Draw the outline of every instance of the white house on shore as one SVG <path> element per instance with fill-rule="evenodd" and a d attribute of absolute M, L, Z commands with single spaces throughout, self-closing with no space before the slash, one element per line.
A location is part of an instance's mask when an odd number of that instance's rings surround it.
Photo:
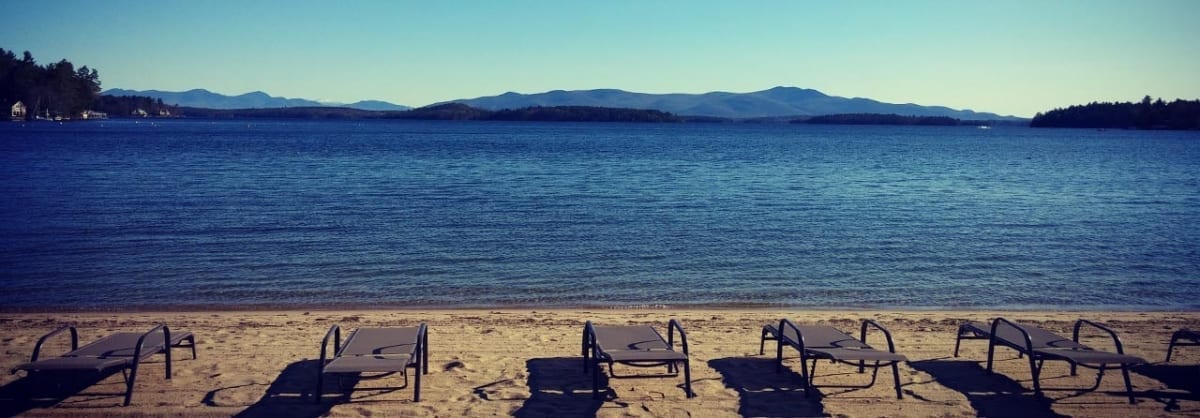
<path fill-rule="evenodd" d="M 25 121 L 27 114 L 27 109 L 25 103 L 18 101 L 11 106 L 11 120 L 16 121 Z"/>

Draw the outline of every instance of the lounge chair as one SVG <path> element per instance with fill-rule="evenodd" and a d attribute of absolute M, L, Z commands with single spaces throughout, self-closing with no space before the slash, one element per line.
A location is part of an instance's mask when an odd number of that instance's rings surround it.
<path fill-rule="evenodd" d="M 1200 346 L 1200 332 L 1188 329 L 1182 329 L 1173 333 L 1168 349 L 1168 350 L 1165 362 L 1170 362 L 1173 350 L 1176 346 Z"/>
<path fill-rule="evenodd" d="M 416 327 L 384 328 L 360 328 L 352 332 L 342 345 L 340 327 L 335 324 L 328 331 L 321 343 L 320 358 L 315 395 L 315 402 L 320 404 L 325 375 L 373 373 L 382 373 L 381 377 L 398 372 L 404 375 L 406 388 L 408 384 L 408 369 L 413 367 L 415 380 L 413 394 L 414 403 L 420 401 L 421 375 L 428 373 L 428 351 L 427 328 L 425 322 Z M 327 347 L 332 337 L 334 345 L 334 357 L 327 362 Z"/>
<path fill-rule="evenodd" d="M 799 352 L 802 366 L 801 376 L 804 381 L 806 397 L 811 395 L 811 389 L 815 389 L 814 377 L 817 360 L 826 359 L 836 362 L 859 366 L 859 374 L 867 367 L 873 367 L 873 371 L 870 383 L 862 387 L 870 387 L 875 383 L 879 367 L 891 367 L 894 379 L 895 391 L 898 399 L 902 399 L 898 369 L 898 363 L 907 361 L 907 357 L 896 353 L 891 334 L 887 329 L 871 320 L 864 320 L 861 326 L 860 341 L 831 326 L 821 325 L 797 325 L 787 319 L 782 319 L 777 326 L 769 324 L 763 326 L 760 342 L 760 354 L 764 354 L 765 343 L 768 339 L 777 341 L 777 371 L 781 371 L 783 366 L 783 349 L 786 344 Z M 867 332 L 869 326 L 875 328 L 883 333 L 888 343 L 888 351 L 877 350 L 866 344 Z M 807 364 L 811 358 L 812 366 Z"/>
<path fill-rule="evenodd" d="M 172 333 L 166 325 L 161 324 L 144 333 L 128 332 L 115 333 L 99 339 L 82 347 L 78 346 L 78 333 L 76 327 L 70 325 L 61 327 L 41 337 L 36 344 L 29 363 L 22 364 L 12 369 L 12 373 L 23 370 L 32 375 L 54 372 L 71 373 L 104 373 L 119 369 L 123 371 L 126 387 L 123 405 L 127 407 L 130 403 L 137 373 L 140 363 L 155 354 L 161 353 L 165 355 L 165 379 L 172 379 L 171 347 L 191 347 L 193 358 L 196 359 L 195 338 L 190 332 L 180 332 Z M 71 351 L 54 358 L 43 358 L 41 351 L 44 344 L 49 338 L 69 330 L 71 341 Z"/>
<path fill-rule="evenodd" d="M 609 374 L 615 378 L 614 362 L 636 367 L 646 367 L 667 366 L 668 375 L 678 375 L 678 364 L 683 364 L 686 396 L 690 398 L 695 396 L 691 389 L 687 336 L 681 324 L 676 319 L 671 319 L 668 324 L 668 338 L 664 339 L 658 331 L 648 325 L 626 326 L 611 326 L 595 325 L 589 320 L 585 325 L 582 341 L 582 353 L 585 373 L 593 373 L 592 369 L 596 369 L 593 376 L 593 398 L 599 398 L 599 384 L 602 362 L 609 363 Z M 674 339 L 677 330 L 680 336 L 681 352 L 675 350 Z"/>
<path fill-rule="evenodd" d="M 989 339 L 987 366 L 988 373 L 992 371 L 995 346 L 999 345 L 1015 349 L 1022 357 L 1028 356 L 1035 394 L 1042 396 L 1042 389 L 1039 382 L 1043 362 L 1048 360 L 1067 361 L 1070 365 L 1070 372 L 1072 376 L 1076 375 L 1076 366 L 1098 369 L 1099 373 L 1095 386 L 1087 390 L 1094 390 L 1098 388 L 1104 372 L 1109 365 L 1120 365 L 1130 404 L 1135 403 L 1129 373 L 1129 366 L 1147 363 L 1144 359 L 1124 354 L 1122 343 L 1114 331 L 1102 325 L 1081 318 L 1074 324 L 1073 339 L 1067 339 L 1051 332 L 1032 326 L 1018 324 L 1003 318 L 996 318 L 990 324 L 975 322 L 967 322 L 959 327 L 954 355 L 958 357 L 959 347 L 963 339 Z M 1079 343 L 1080 329 L 1084 324 L 1105 332 L 1110 335 L 1115 346 L 1116 353 L 1097 350 Z"/>

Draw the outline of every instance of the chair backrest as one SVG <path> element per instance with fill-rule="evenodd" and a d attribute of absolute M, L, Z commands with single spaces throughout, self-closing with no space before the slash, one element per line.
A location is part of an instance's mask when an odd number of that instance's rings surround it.
<path fill-rule="evenodd" d="M 384 355 L 413 355 L 417 349 L 420 327 L 408 327 L 406 328 L 360 328 L 353 332 L 342 346 L 337 356 Z"/>
<path fill-rule="evenodd" d="M 1025 346 L 1025 340 L 1020 330 L 1016 329 L 1013 325 L 1023 330 L 1029 335 L 1033 350 L 1053 348 L 1086 349 L 1091 348 L 1075 342 L 1070 339 L 1040 328 L 1033 326 L 1022 324 L 1011 323 L 1006 320 L 995 325 L 995 336 L 1011 344 L 1023 347 Z"/>
<path fill-rule="evenodd" d="M 606 326 L 592 325 L 596 336 L 596 343 L 602 351 L 631 350 L 638 351 L 657 350 L 669 350 L 670 347 L 659 333 L 652 326 Z"/>
<path fill-rule="evenodd" d="M 100 358 L 123 357 L 133 357 L 137 342 L 144 333 L 122 332 L 111 334 L 63 355 L 63 357 L 96 357 Z M 165 347 L 162 333 L 153 333 L 145 336 L 142 354 L 147 355 L 158 353 Z"/>

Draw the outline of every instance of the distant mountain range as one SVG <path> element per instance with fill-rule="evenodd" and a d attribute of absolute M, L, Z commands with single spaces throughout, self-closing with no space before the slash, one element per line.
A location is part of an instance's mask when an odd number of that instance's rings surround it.
<path fill-rule="evenodd" d="M 770 118 L 860 113 L 947 117 L 964 120 L 1024 120 L 1022 118 L 936 106 L 924 106 L 913 104 L 891 104 L 863 98 L 846 98 L 827 95 L 817 90 L 792 87 L 776 87 L 771 89 L 748 93 L 713 92 L 701 94 L 645 94 L 613 89 L 566 91 L 558 90 L 535 94 L 506 93 L 502 95 L 450 101 L 490 110 L 536 106 L 563 106 L 567 105 L 653 109 L 685 116 L 704 116 L 741 119 L 752 118 Z"/>
<path fill-rule="evenodd" d="M 101 94 L 116 96 L 144 96 L 162 100 L 165 104 L 187 107 L 214 109 L 236 109 L 310 107 L 342 107 L 365 110 L 380 111 L 399 111 L 411 109 L 409 107 L 376 100 L 366 100 L 348 104 L 336 103 L 325 103 L 311 100 L 295 98 L 274 97 L 260 91 L 251 92 L 235 96 L 228 96 L 201 89 L 195 89 L 182 92 L 174 92 L 154 90 L 143 90 L 108 89 Z"/>
<path fill-rule="evenodd" d="M 699 94 L 651 94 L 630 92 L 614 89 L 564 91 L 560 90 L 534 94 L 505 93 L 500 95 L 447 101 L 433 104 L 460 103 L 487 110 L 517 109 L 538 106 L 589 106 L 594 107 L 659 110 L 677 115 L 738 119 L 806 117 L 837 114 L 891 114 L 922 117 L 948 117 L 963 120 L 1000 120 L 1023 121 L 1023 118 L 937 106 L 886 103 L 864 98 L 847 98 L 827 95 L 817 90 L 792 87 L 776 87 L 766 90 L 747 93 L 714 92 Z M 273 97 L 260 91 L 234 96 L 227 96 L 200 89 L 183 92 L 145 91 L 110 89 L 102 94 L 144 96 L 160 99 L 165 103 L 179 106 L 218 109 L 282 108 L 291 107 L 341 107 L 377 111 L 397 111 L 411 108 L 382 101 L 364 101 L 348 104 L 332 104 L 303 99 Z"/>

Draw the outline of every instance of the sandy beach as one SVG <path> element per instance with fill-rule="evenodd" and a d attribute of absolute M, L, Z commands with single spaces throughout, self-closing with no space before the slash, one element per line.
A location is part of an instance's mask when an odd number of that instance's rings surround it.
<path fill-rule="evenodd" d="M 39 337 L 63 323 L 77 324 L 82 344 L 116 331 L 146 331 L 158 323 L 196 334 L 199 359 L 192 360 L 185 350 L 175 351 L 174 379 L 164 380 L 163 356 L 156 356 L 139 371 L 131 406 L 121 407 L 124 385 L 120 372 L 64 397 L 32 402 L 22 401 L 25 372 L 0 376 L 0 415 L 45 416 L 525 416 L 653 416 L 657 417 L 828 416 L 1199 416 L 1200 396 L 1196 391 L 1200 374 L 1200 347 L 1179 348 L 1170 364 L 1163 363 L 1170 334 L 1178 328 L 1200 328 L 1200 312 L 1185 312 L 801 311 L 771 310 L 525 310 L 271 311 L 75 313 L 0 313 L 0 365 L 6 370 L 27 361 Z M 985 341 L 964 341 L 960 358 L 952 357 L 957 326 L 967 320 L 985 320 L 998 316 L 1036 325 L 1068 336 L 1077 317 L 1103 322 L 1119 333 L 1126 351 L 1152 362 L 1131 373 L 1137 404 L 1128 405 L 1119 371 L 1108 371 L 1096 391 L 1049 390 L 1043 400 L 1033 396 L 1028 362 L 1006 349 L 997 349 L 996 375 L 984 372 L 987 345 Z M 880 369 L 878 383 L 867 389 L 820 387 L 820 396 L 804 397 L 797 359 L 787 359 L 784 373 L 775 373 L 771 348 L 765 356 L 757 354 L 761 325 L 784 317 L 803 323 L 829 324 L 856 335 L 860 319 L 873 319 L 891 330 L 898 350 L 911 360 L 899 368 L 904 400 L 895 399 L 890 369 Z M 321 338 L 333 323 L 349 331 L 358 327 L 412 326 L 422 322 L 429 324 L 430 370 L 423 380 L 421 402 L 415 403 L 401 376 L 359 381 L 348 397 L 338 397 L 336 382 L 328 383 L 323 404 L 310 402 Z M 680 376 L 605 378 L 613 393 L 603 402 L 591 400 L 591 378 L 581 370 L 580 343 L 584 321 L 610 325 L 651 324 L 664 329 L 669 318 L 677 318 L 688 332 L 695 398 L 686 398 Z M 1064 362 L 1047 362 L 1042 374 L 1044 388 L 1087 388 L 1095 382 L 1096 370 L 1083 369 L 1073 378 Z M 816 385 L 860 385 L 869 381 L 870 373 L 859 375 L 853 367 L 822 362 L 816 369 Z M 1112 348 L 1106 336 L 1092 332 L 1083 341 L 1097 348 Z M 617 368 L 620 376 L 654 374 L 660 369 Z M 68 338 L 59 338 L 58 346 L 47 345 L 47 353 L 61 353 Z M 887 347 L 877 333 L 867 341 L 877 347 Z"/>

